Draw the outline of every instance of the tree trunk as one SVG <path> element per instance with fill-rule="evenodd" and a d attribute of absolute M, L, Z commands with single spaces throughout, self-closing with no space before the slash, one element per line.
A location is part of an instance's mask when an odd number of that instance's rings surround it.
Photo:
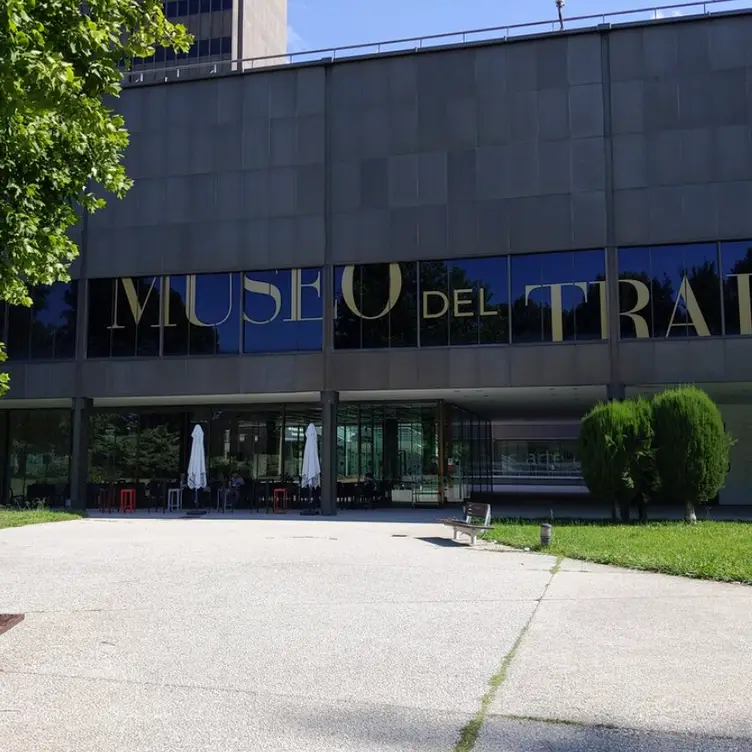
<path fill-rule="evenodd" d="M 641 494 L 638 498 L 638 507 L 639 519 L 641 523 L 648 523 L 648 500 L 645 495 Z"/>
<path fill-rule="evenodd" d="M 622 522 L 626 523 L 630 522 L 630 501 L 623 502 L 620 503 L 620 517 Z"/>
<path fill-rule="evenodd" d="M 696 523 L 697 519 L 695 511 L 693 502 L 687 501 L 685 507 L 685 521 L 692 524 Z"/>
<path fill-rule="evenodd" d="M 616 523 L 617 522 L 619 521 L 619 506 L 617 502 L 613 500 L 612 505 L 612 521 Z"/>

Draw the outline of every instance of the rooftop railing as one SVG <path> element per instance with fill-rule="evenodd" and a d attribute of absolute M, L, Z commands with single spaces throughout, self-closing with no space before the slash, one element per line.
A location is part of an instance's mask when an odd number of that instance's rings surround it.
<path fill-rule="evenodd" d="M 562 32 L 562 22 L 558 19 L 507 25 L 375 42 L 291 52 L 285 54 L 260 57 L 191 62 L 189 58 L 153 67 L 143 62 L 138 69 L 126 74 L 125 83 L 130 84 L 210 76 L 220 73 L 246 71 L 298 63 L 329 62 L 350 58 L 400 52 L 413 52 L 439 47 L 488 41 L 499 41 L 530 35 Z M 709 15 L 750 8 L 752 0 L 705 0 L 705 2 L 690 2 L 581 16 L 563 17 L 563 31 L 592 28 L 601 25 L 676 19 L 680 17 Z"/>

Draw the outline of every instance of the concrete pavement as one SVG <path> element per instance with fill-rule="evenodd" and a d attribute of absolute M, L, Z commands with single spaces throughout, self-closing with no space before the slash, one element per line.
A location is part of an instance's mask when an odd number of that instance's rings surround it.
<path fill-rule="evenodd" d="M 257 516 L 251 519 L 94 519 L 0 531 L 0 612 L 26 612 L 26 620 L 0 637 L 0 748 L 5 752 L 100 752 L 283 750 L 330 751 L 453 750 L 461 730 L 478 711 L 491 679 L 516 643 L 505 680 L 495 694 L 476 745 L 476 750 L 599 749 L 660 750 L 752 750 L 752 588 L 719 585 L 564 562 L 555 575 L 553 557 L 453 545 L 433 512 L 345 514 L 333 519 Z"/>

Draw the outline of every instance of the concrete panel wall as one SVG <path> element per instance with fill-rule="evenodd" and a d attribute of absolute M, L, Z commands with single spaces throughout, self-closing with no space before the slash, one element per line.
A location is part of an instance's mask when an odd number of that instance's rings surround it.
<path fill-rule="evenodd" d="M 175 358 L 156 360 L 112 360 L 90 361 L 84 364 L 83 379 L 83 390 L 87 397 L 98 398 L 198 395 L 230 395 L 320 391 L 322 387 L 322 353 L 307 353 L 251 357 Z"/>
<path fill-rule="evenodd" d="M 747 83 L 752 15 L 735 15 L 729 17 L 616 30 L 609 34 L 614 169 L 615 243 L 626 245 L 743 238 L 752 237 L 752 214 L 748 209 L 752 195 L 752 140 L 750 136 L 752 105 Z"/>
<path fill-rule="evenodd" d="M 320 265 L 324 258 L 324 172 L 324 68 L 300 68 L 245 76 L 228 77 L 124 90 L 120 107 L 132 136 L 125 163 L 136 184 L 123 201 L 115 201 L 89 220 L 88 272 L 91 277 L 130 276 L 166 273 L 220 271 Z"/>
<path fill-rule="evenodd" d="M 590 34 L 343 63 L 331 68 L 329 121 L 331 132 L 331 252 L 334 263 L 392 261 L 596 247 L 605 245 L 605 156 L 600 35 Z"/>

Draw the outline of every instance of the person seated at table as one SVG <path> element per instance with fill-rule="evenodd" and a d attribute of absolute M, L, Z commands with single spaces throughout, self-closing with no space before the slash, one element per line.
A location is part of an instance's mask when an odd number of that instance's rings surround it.
<path fill-rule="evenodd" d="M 236 470 L 232 475 L 229 481 L 229 492 L 231 495 L 233 505 L 236 505 L 239 499 L 240 490 L 246 483 Z"/>

